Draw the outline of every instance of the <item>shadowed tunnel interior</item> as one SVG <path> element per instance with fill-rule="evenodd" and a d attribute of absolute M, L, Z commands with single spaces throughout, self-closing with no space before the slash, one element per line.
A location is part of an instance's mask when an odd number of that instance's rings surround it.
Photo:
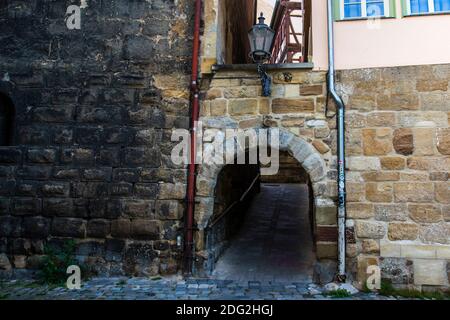
<path fill-rule="evenodd" d="M 312 282 L 313 266 L 316 260 L 315 256 L 313 235 L 312 196 L 308 175 L 295 159 L 286 153 L 280 153 L 280 170 L 276 176 L 259 176 L 259 165 L 227 165 L 222 171 L 217 182 L 215 200 L 215 211 L 206 233 L 206 243 L 210 253 L 209 270 L 213 277 L 219 279 L 241 280 Z M 246 196 L 241 195 L 247 191 Z"/>

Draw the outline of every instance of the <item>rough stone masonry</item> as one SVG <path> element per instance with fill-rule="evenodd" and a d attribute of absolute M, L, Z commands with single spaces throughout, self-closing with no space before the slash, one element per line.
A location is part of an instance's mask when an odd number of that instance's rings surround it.
<path fill-rule="evenodd" d="M 172 128 L 187 128 L 189 116 L 188 87 L 191 56 L 193 9 L 190 1 L 157 0 L 148 1 L 106 0 L 90 0 L 81 11 L 81 30 L 68 30 L 64 21 L 67 7 L 77 1 L 1 1 L 0 6 L 0 92 L 12 100 L 16 109 L 15 140 L 14 146 L 0 146 L 0 275 L 19 275 L 29 269 L 37 269 L 45 244 L 58 248 L 67 239 L 77 239 L 77 258 L 101 274 L 149 275 L 177 272 L 180 252 L 176 244 L 176 236 L 182 233 L 181 226 L 186 177 L 185 168 L 173 166 L 170 160 L 171 143 L 170 138 Z"/>
<path fill-rule="evenodd" d="M 391 280 L 394 284 L 415 286 L 425 288 L 429 286 L 448 287 L 450 275 L 450 131 L 449 127 L 450 105 L 449 93 L 450 77 L 450 65 L 387 68 L 345 71 L 340 73 L 340 88 L 348 108 L 347 115 L 348 135 L 347 148 L 349 176 L 348 187 L 348 217 L 355 226 L 357 243 L 349 248 L 349 255 L 355 257 L 355 266 L 360 282 L 364 279 L 364 270 L 368 264 L 378 264 L 382 270 L 382 276 Z"/>
<path fill-rule="evenodd" d="M 347 167 L 347 263 L 350 274 L 361 288 L 367 277 L 367 266 L 373 264 L 380 265 L 383 279 L 390 279 L 395 286 L 448 288 L 450 264 L 450 191 L 449 174 L 450 162 L 449 97 L 450 65 L 445 65 L 353 70 L 339 72 L 339 88 L 347 107 L 346 119 L 347 129 L 346 145 Z M 276 127 L 282 129 L 281 149 L 293 155 L 309 174 L 314 192 L 316 255 L 319 260 L 337 259 L 336 184 L 336 136 L 335 117 L 325 117 L 325 73 L 308 70 L 287 69 L 270 72 L 274 81 L 272 98 L 260 97 L 260 86 L 256 72 L 228 70 L 216 72 L 212 77 L 203 101 L 202 118 L 206 127 L 217 128 L 241 128 Z M 211 213 L 213 188 L 202 188 L 201 201 L 204 205 L 197 209 L 197 219 L 204 222 Z M 210 169 L 200 170 L 199 182 L 202 186 L 210 184 Z M 206 249 L 199 242 L 198 252 Z"/>
<path fill-rule="evenodd" d="M 0 3 L 0 92 L 10 97 L 16 107 L 16 144 L 0 148 L 0 273 L 15 276 L 38 267 L 45 243 L 59 247 L 64 239 L 77 239 L 77 257 L 103 274 L 151 275 L 177 272 L 181 264 L 176 239 L 182 232 L 182 219 L 186 186 L 186 170 L 170 162 L 171 128 L 187 128 L 189 113 L 189 76 L 193 11 L 191 1 L 149 0 L 91 0 L 82 12 L 82 30 L 67 30 L 64 21 L 65 10 L 72 1 L 17 1 Z M 448 288 L 450 273 L 450 198 L 449 186 L 450 150 L 450 65 L 436 65 L 339 71 L 338 86 L 347 108 L 347 252 L 349 276 L 363 286 L 367 264 L 379 264 L 383 278 L 390 279 L 396 286 Z M 336 136 L 335 119 L 325 117 L 326 94 L 325 73 L 308 70 L 270 70 L 274 82 L 272 98 L 261 98 L 257 73 L 246 70 L 223 70 L 211 76 L 211 65 L 216 57 L 217 1 L 206 1 L 205 6 L 204 33 L 202 39 L 202 119 L 208 128 L 237 128 L 280 127 L 283 134 L 282 145 L 304 167 L 313 183 L 315 201 L 316 254 L 319 259 L 336 259 Z M 196 250 L 198 259 L 207 254 L 202 233 L 214 208 L 214 185 L 221 168 L 201 167 L 199 174 L 196 214 Z"/>
<path fill-rule="evenodd" d="M 347 209 L 347 263 L 350 276 L 361 289 L 367 277 L 367 265 L 376 264 L 381 267 L 382 278 L 389 280 L 397 287 L 430 288 L 437 289 L 448 288 L 450 280 L 450 184 L 449 180 L 450 162 L 450 64 L 405 67 L 364 69 L 339 71 L 337 79 L 339 92 L 346 105 Z M 270 71 L 274 83 L 272 98 L 260 97 L 260 87 L 257 74 L 247 70 L 223 69 L 211 75 L 210 69 L 217 54 L 213 46 L 207 46 L 221 36 L 216 31 L 219 22 L 214 0 L 205 4 L 205 30 L 201 71 L 209 81 L 205 88 L 202 117 L 207 126 L 214 128 L 237 127 L 241 128 L 280 127 L 289 141 L 283 148 L 296 158 L 308 172 L 314 186 L 316 255 L 319 260 L 336 259 L 336 120 L 325 116 L 326 102 L 325 73 L 302 69 L 283 69 Z M 201 206 L 197 211 L 197 219 L 204 220 L 212 213 L 212 188 L 202 188 Z M 200 170 L 200 182 L 210 179 L 210 169 L 205 169 L 205 177 Z M 317 175 L 310 166 L 324 170 L 325 175 Z M 206 250 L 202 243 L 198 243 L 198 251 Z M 312 159 L 305 162 L 305 153 Z M 331 116 L 333 107 L 330 101 L 329 106 Z"/>

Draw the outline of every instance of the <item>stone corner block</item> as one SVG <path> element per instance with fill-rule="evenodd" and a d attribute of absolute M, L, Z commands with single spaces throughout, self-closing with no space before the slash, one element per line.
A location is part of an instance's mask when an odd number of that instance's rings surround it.
<path fill-rule="evenodd" d="M 443 286 L 448 285 L 448 279 L 446 269 L 446 265 L 447 265 L 445 260 L 434 260 L 418 259 L 413 260 L 414 274 L 414 284 L 419 285 L 436 285 Z"/>

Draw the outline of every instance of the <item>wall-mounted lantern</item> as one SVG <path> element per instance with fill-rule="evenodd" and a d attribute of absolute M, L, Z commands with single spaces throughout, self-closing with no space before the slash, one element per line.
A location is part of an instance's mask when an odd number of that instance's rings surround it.
<path fill-rule="evenodd" d="M 271 55 L 270 51 L 272 46 L 273 38 L 274 40 L 275 32 L 268 25 L 264 23 L 265 19 L 262 12 L 259 18 L 258 17 L 259 23 L 254 25 L 248 34 L 251 49 L 250 56 L 254 62 L 258 64 L 258 73 L 260 74 L 263 90 L 263 96 L 270 96 L 271 92 L 271 80 L 264 68 L 263 64 L 270 59 Z"/>

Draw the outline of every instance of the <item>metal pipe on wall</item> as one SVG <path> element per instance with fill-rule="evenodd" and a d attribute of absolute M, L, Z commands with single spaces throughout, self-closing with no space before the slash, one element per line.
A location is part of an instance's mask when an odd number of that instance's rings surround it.
<path fill-rule="evenodd" d="M 329 93 L 330 93 L 337 106 L 337 126 L 338 134 L 337 138 L 338 178 L 338 245 L 338 273 L 337 278 L 341 281 L 345 281 L 346 275 L 346 263 L 345 259 L 346 251 L 346 239 L 345 235 L 346 219 L 346 189 L 345 185 L 346 181 L 345 168 L 345 107 L 341 98 L 337 93 L 335 89 L 335 75 L 334 52 L 333 16 L 333 7 L 332 0 L 327 0 L 327 5 L 328 45 L 328 53 L 329 67 L 327 80 Z"/>
<path fill-rule="evenodd" d="M 184 248 L 183 252 L 184 268 L 183 272 L 187 275 L 192 275 L 192 267 L 194 251 L 193 244 L 193 232 L 195 201 L 196 175 L 197 170 L 196 159 L 196 147 L 197 143 L 196 136 L 197 135 L 196 126 L 199 116 L 199 99 L 198 70 L 200 39 L 200 30 L 202 3 L 202 0 L 196 0 L 195 5 L 195 14 L 193 47 L 192 58 L 191 85 L 190 83 L 191 95 L 191 110 L 190 133 L 190 160 L 188 166 L 187 197 L 187 207 L 184 225 Z"/>

